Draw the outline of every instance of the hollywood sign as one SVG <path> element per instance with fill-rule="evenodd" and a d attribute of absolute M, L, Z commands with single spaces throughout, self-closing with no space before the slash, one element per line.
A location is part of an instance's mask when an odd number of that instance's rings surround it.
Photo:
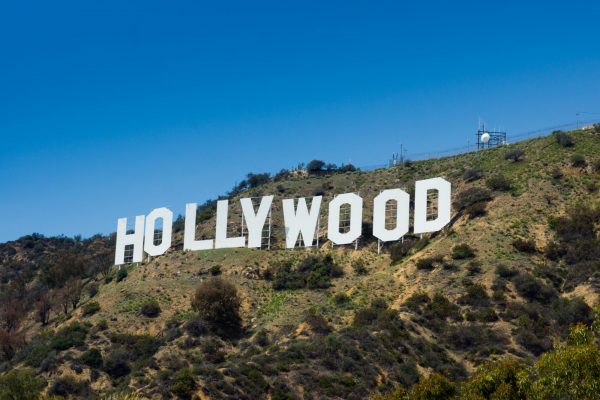
<path fill-rule="evenodd" d="M 271 209 L 273 196 L 262 196 L 257 211 L 250 198 L 240 198 L 243 220 L 247 227 L 247 236 L 228 237 L 227 226 L 228 222 L 229 200 L 221 200 L 217 202 L 215 235 L 214 239 L 196 240 L 196 221 L 197 203 L 186 204 L 183 250 L 196 251 L 212 249 L 245 247 L 260 248 L 262 243 L 262 232 Z M 129 234 L 127 230 L 127 218 L 119 218 L 117 228 L 115 265 L 125 264 L 125 246 L 134 247 L 130 262 L 142 262 L 145 253 L 150 256 L 161 256 L 171 247 L 172 237 L 173 213 L 167 208 L 163 207 L 152 210 L 147 216 L 136 216 L 134 230 Z M 442 178 L 415 181 L 413 232 L 417 234 L 439 231 L 451 221 L 451 183 Z M 399 241 L 409 230 L 410 195 L 400 188 L 385 190 L 375 197 L 373 203 L 373 236 L 384 242 Z M 363 214 L 363 199 L 355 193 L 346 193 L 337 196 L 328 204 L 327 238 L 335 245 L 350 244 L 359 238 L 362 232 Z M 296 246 L 300 235 L 305 246 L 312 246 L 315 236 L 321 209 L 322 196 L 313 196 L 309 209 L 305 198 L 282 199 L 286 248 L 290 249 Z M 437 215 L 430 219 L 427 212 L 428 195 L 429 191 L 438 191 Z M 389 202 L 397 202 L 394 227 L 386 227 L 386 206 Z M 343 205 L 349 205 L 349 225 L 347 231 L 340 232 L 340 210 Z M 158 220 L 162 220 L 162 237 L 159 243 L 155 243 L 154 236 Z"/>

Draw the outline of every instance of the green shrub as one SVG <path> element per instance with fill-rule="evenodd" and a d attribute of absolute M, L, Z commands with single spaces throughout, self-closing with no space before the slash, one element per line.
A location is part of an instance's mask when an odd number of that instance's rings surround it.
<path fill-rule="evenodd" d="M 366 275 L 368 272 L 366 265 L 363 259 L 359 258 L 352 261 L 351 265 L 356 275 Z"/>
<path fill-rule="evenodd" d="M 479 367 L 476 371 L 461 388 L 461 398 L 470 399 L 523 399 L 523 394 L 519 385 L 522 374 L 526 372 L 527 366 L 521 361 L 509 358 L 488 362 Z"/>
<path fill-rule="evenodd" d="M 103 364 L 103 360 L 101 352 L 95 348 L 91 348 L 86 351 L 81 355 L 80 360 L 83 364 L 93 368 L 100 368 Z"/>
<path fill-rule="evenodd" d="M 106 319 L 101 319 L 96 325 L 97 330 L 99 331 L 103 331 L 107 329 L 108 329 L 108 323 Z"/>
<path fill-rule="evenodd" d="M 108 353 L 103 366 L 104 371 L 112 377 L 117 378 L 127 375 L 131 370 L 129 362 L 129 353 L 124 349 L 119 347 L 113 349 Z"/>
<path fill-rule="evenodd" d="M 36 376 L 36 374 L 33 370 L 27 369 L 17 370 L 19 369 L 14 369 L 3 375 L 0 375 L 0 399 L 13 400 L 37 400 L 41 392 L 46 386 L 46 382 L 43 378 Z"/>
<path fill-rule="evenodd" d="M 239 313 L 241 304 L 237 289 L 233 284 L 219 277 L 214 277 L 203 282 L 198 286 L 192 299 L 192 308 L 198 312 L 199 316 L 211 324 L 221 332 L 225 334 L 237 334 L 241 328 L 241 318 Z"/>
<path fill-rule="evenodd" d="M 456 392 L 454 384 L 441 374 L 435 373 L 427 377 L 422 379 L 412 387 L 410 394 L 410 400 L 446 400 L 453 397 Z"/>
<path fill-rule="evenodd" d="M 461 244 L 453 247 L 452 252 L 452 258 L 455 259 L 462 259 L 473 258 L 475 255 L 474 250 L 467 244 Z"/>
<path fill-rule="evenodd" d="M 503 175 L 498 174 L 491 177 L 486 180 L 486 184 L 491 190 L 500 191 L 507 191 L 511 190 L 512 186 L 510 180 Z"/>
<path fill-rule="evenodd" d="M 488 202 L 492 199 L 491 195 L 489 191 L 483 188 L 476 187 L 472 187 L 459 193 L 458 194 L 454 204 L 456 209 L 460 211 L 465 209 L 475 204 L 480 203 Z"/>
<path fill-rule="evenodd" d="M 140 311 L 143 315 L 150 318 L 154 318 L 161 314 L 161 309 L 159 305 L 157 300 L 151 298 L 145 300 L 142 305 Z"/>
<path fill-rule="evenodd" d="M 194 376 L 190 370 L 186 368 L 179 370 L 174 374 L 172 384 L 171 382 L 170 388 L 171 392 L 177 396 L 184 399 L 190 399 L 196 387 L 196 384 Z"/>
<path fill-rule="evenodd" d="M 125 279 L 128 275 L 127 269 L 123 267 L 117 271 L 116 278 L 116 282 L 120 282 Z"/>
<path fill-rule="evenodd" d="M 515 288 L 520 295 L 529 300 L 535 300 L 544 303 L 548 303 L 557 296 L 556 290 L 551 286 L 546 285 L 538 279 L 527 273 L 520 273 L 513 277 L 512 281 L 515 286 Z"/>
<path fill-rule="evenodd" d="M 579 168 L 583 168 L 587 166 L 587 162 L 584 156 L 580 154 L 575 154 L 571 156 L 571 163 L 573 167 Z"/>
<path fill-rule="evenodd" d="M 436 261 L 436 259 L 432 257 L 427 257 L 425 258 L 419 259 L 416 263 L 416 268 L 419 270 L 432 270 Z"/>
<path fill-rule="evenodd" d="M 527 240 L 522 238 L 518 238 L 514 240 L 513 240 L 512 244 L 515 249 L 521 252 L 527 253 L 531 254 L 536 252 L 536 247 L 535 242 L 533 239 Z"/>
<path fill-rule="evenodd" d="M 69 325 L 60 329 L 52 338 L 50 341 L 50 347 L 55 350 L 59 351 L 66 350 L 72 347 L 84 345 L 87 334 L 89 329 L 89 325 L 76 322 L 74 322 Z"/>
<path fill-rule="evenodd" d="M 210 268 L 210 273 L 212 276 L 216 276 L 221 274 L 222 273 L 220 265 L 215 265 Z"/>
<path fill-rule="evenodd" d="M 459 303 L 463 304 L 467 304 L 473 306 L 486 306 L 489 302 L 489 298 L 486 287 L 481 284 L 470 284 L 466 286 L 466 293 L 459 298 Z"/>
<path fill-rule="evenodd" d="M 571 147 L 575 144 L 571 135 L 562 131 L 556 131 L 552 133 L 557 143 L 562 147 Z"/>
<path fill-rule="evenodd" d="M 518 271 L 514 269 L 508 267 L 504 265 L 498 265 L 496 268 L 496 274 L 501 277 L 504 278 L 511 278 L 518 274 Z"/>
<path fill-rule="evenodd" d="M 272 285 L 275 290 L 294 289 L 306 288 L 313 289 L 321 289 L 328 288 L 331 284 L 331 279 L 342 275 L 342 269 L 335 262 L 332 256 L 328 254 L 324 255 L 319 254 L 317 255 L 309 255 L 295 265 L 289 260 L 285 260 L 274 266 L 274 276 Z"/>
<path fill-rule="evenodd" d="M 99 304 L 100 303 L 93 301 L 95 302 L 90 302 L 86 304 L 83 308 L 83 316 L 85 317 L 90 316 L 98 312 L 101 308 Z"/>
<path fill-rule="evenodd" d="M 511 149 L 513 150 L 509 150 L 505 155 L 505 160 L 510 160 L 514 162 L 517 162 L 521 160 L 524 154 L 523 150 L 519 149 Z"/>
<path fill-rule="evenodd" d="M 48 394 L 51 396 L 59 396 L 62 398 L 89 398 L 90 390 L 88 381 L 80 380 L 68 375 L 59 377 L 53 380 L 48 390 Z"/>
<path fill-rule="evenodd" d="M 482 175 L 482 171 L 480 169 L 476 168 L 470 168 L 465 171 L 463 175 L 463 179 L 467 182 L 475 181 L 476 180 L 480 179 Z"/>
<path fill-rule="evenodd" d="M 471 205 L 467 207 L 465 211 L 471 220 L 472 219 L 486 215 L 486 204 L 483 202 L 479 202 L 481 203 L 476 203 Z"/>
<path fill-rule="evenodd" d="M 317 313 L 314 309 L 310 309 L 306 314 L 305 318 L 306 322 L 314 333 L 325 334 L 330 333 L 332 329 L 326 319 L 321 314 Z"/>
<path fill-rule="evenodd" d="M 333 302 L 338 306 L 343 306 L 349 303 L 350 303 L 350 298 L 346 293 L 340 292 L 341 293 L 336 293 L 333 297 Z"/>

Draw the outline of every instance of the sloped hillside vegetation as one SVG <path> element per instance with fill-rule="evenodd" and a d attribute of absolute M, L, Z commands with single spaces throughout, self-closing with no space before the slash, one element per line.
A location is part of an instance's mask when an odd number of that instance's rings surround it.
<path fill-rule="evenodd" d="M 95 236 L 87 239 L 30 235 L 0 245 L 0 399 L 68 398 L 297 399 L 497 399 L 598 398 L 600 379 L 598 360 L 600 280 L 600 134 L 594 130 L 563 132 L 498 148 L 446 158 L 414 162 L 369 172 L 313 160 L 293 171 L 283 170 L 275 175 L 251 173 L 228 193 L 232 234 L 241 230 L 240 198 L 274 194 L 271 249 L 223 249 L 183 253 L 183 218 L 175 220 L 173 246 L 166 254 L 141 264 L 113 267 L 114 236 Z M 404 240 L 379 247 L 371 228 L 373 198 L 384 188 L 402 188 L 413 195 L 415 180 L 443 176 L 452 183 L 453 213 L 450 225 L 433 235 L 407 235 Z M 318 248 L 285 250 L 281 199 L 322 195 L 326 203 L 337 194 L 358 191 L 365 202 L 363 234 L 355 246 L 332 246 L 321 223 Z M 207 201 L 197 212 L 198 238 L 213 237 L 216 201 Z"/>

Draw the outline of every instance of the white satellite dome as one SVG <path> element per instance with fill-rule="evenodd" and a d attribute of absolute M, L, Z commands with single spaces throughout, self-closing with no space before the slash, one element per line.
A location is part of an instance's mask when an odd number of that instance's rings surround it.
<path fill-rule="evenodd" d="M 481 136 L 481 142 L 485 144 L 487 144 L 489 142 L 490 138 L 490 136 L 488 132 L 484 132 Z"/>

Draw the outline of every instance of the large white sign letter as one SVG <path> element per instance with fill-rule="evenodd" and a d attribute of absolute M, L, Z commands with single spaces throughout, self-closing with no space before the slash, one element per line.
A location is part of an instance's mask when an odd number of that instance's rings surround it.
<path fill-rule="evenodd" d="M 144 232 L 144 226 L 145 216 L 141 215 L 142 216 L 136 216 L 135 221 L 135 228 L 133 233 L 129 234 L 127 232 L 127 218 L 122 218 L 118 219 L 115 260 L 115 265 L 120 265 L 125 263 L 124 257 L 125 255 L 125 247 L 128 245 L 133 245 L 133 257 L 132 262 L 142 262 L 143 258 Z"/>
<path fill-rule="evenodd" d="M 415 200 L 414 223 L 414 233 L 436 232 L 442 229 L 450 222 L 451 216 L 451 183 L 442 178 L 434 178 L 430 179 L 417 181 L 415 185 Z M 437 208 L 438 214 L 436 218 L 432 220 L 427 220 L 427 197 L 430 190 L 438 190 L 438 201 Z"/>
<path fill-rule="evenodd" d="M 245 236 L 233 237 L 227 238 L 228 209 L 228 200 L 219 200 L 217 203 L 216 230 L 215 244 L 215 248 L 226 248 L 245 247 Z"/>
<path fill-rule="evenodd" d="M 390 189 L 382 192 L 374 198 L 373 221 L 373 235 L 384 242 L 398 240 L 408 232 L 409 228 L 409 211 L 410 197 L 408 193 L 400 189 Z M 391 201 L 396 201 L 395 227 L 391 229 L 387 229 L 385 225 L 386 221 L 386 204 Z"/>
<path fill-rule="evenodd" d="M 186 206 L 185 227 L 184 234 L 184 250 L 190 250 L 194 251 L 212 249 L 213 247 L 213 239 L 201 240 L 195 240 L 197 205 L 196 203 L 187 203 Z"/>
<path fill-rule="evenodd" d="M 248 230 L 248 247 L 253 248 L 260 248 L 261 246 L 263 228 L 271 206 L 272 202 L 274 196 L 263 196 L 257 212 L 255 213 L 251 198 L 242 198 L 241 203 L 244 217 Z"/>
<path fill-rule="evenodd" d="M 283 199 L 283 208 L 285 229 L 286 241 L 286 248 L 294 248 L 299 236 L 300 232 L 305 246 L 312 246 L 316 228 L 320 212 L 320 208 L 322 196 L 316 196 L 312 198 L 310 213 L 308 210 L 305 198 L 299 198 L 298 201 L 297 209 L 294 209 L 294 199 Z"/>
<path fill-rule="evenodd" d="M 346 193 L 336 196 L 329 204 L 328 233 L 328 238 L 335 244 L 339 245 L 344 244 L 349 244 L 358 238 L 362 232 L 362 217 L 363 199 L 355 193 Z M 343 204 L 350 204 L 350 226 L 348 232 L 342 233 L 339 231 L 340 219 L 340 209 Z"/>
<path fill-rule="evenodd" d="M 173 212 L 163 206 L 162 208 L 154 209 L 146 218 L 144 250 L 149 256 L 159 256 L 165 253 L 171 247 L 172 234 Z M 163 224 L 162 231 L 162 236 L 161 243 L 157 245 L 154 244 L 154 237 L 156 221 L 158 219 L 162 219 Z"/>

